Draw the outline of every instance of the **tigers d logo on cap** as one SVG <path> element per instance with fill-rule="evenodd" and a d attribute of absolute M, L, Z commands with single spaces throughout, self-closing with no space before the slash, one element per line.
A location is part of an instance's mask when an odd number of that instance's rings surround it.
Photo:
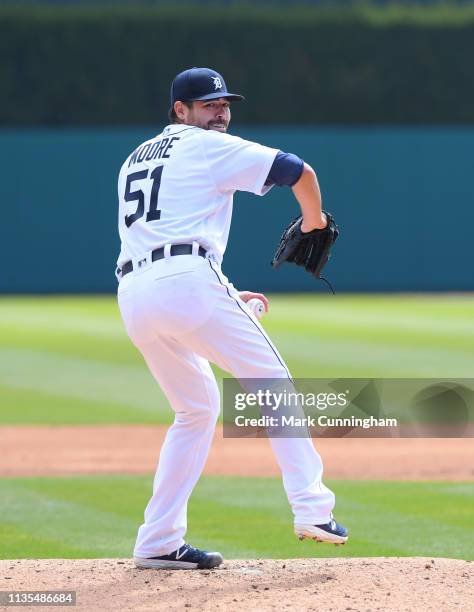
<path fill-rule="evenodd" d="M 220 77 L 212 77 L 216 91 L 218 89 L 222 89 L 222 83 Z"/>

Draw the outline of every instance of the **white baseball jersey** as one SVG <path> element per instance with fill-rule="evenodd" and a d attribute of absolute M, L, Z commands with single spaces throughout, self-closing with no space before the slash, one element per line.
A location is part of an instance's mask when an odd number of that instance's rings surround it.
<path fill-rule="evenodd" d="M 221 262 L 227 243 L 232 215 L 233 195 L 235 191 L 247 191 L 262 196 L 272 187 L 264 185 L 278 150 L 220 132 L 181 124 L 174 124 L 166 127 L 161 134 L 143 143 L 127 158 L 120 171 L 118 182 L 119 210 L 119 230 L 121 241 L 121 250 L 117 263 L 119 269 L 126 262 L 167 244 L 189 244 L 195 241 L 212 253 L 217 261 Z"/>

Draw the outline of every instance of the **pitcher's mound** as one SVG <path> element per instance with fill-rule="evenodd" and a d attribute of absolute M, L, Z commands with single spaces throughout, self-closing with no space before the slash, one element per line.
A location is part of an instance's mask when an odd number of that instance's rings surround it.
<path fill-rule="evenodd" d="M 300 610 L 354 610 L 439 611 L 467 609 L 472 601 L 473 564 L 468 561 L 445 559 L 409 558 L 321 559 L 308 559 L 227 561 L 220 569 L 183 571 L 137 570 L 129 559 L 67 560 L 32 560 L 0 561 L 0 591 L 76 591 L 76 609 L 83 610 L 216 610 Z M 41 607 L 43 611 L 59 608 Z"/>

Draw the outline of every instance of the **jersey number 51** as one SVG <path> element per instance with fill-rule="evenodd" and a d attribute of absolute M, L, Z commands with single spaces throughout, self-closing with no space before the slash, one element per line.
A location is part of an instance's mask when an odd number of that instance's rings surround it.
<path fill-rule="evenodd" d="M 140 189 L 132 191 L 131 188 L 133 182 L 147 178 L 149 169 L 141 171 L 135 172 L 127 176 L 125 192 L 124 196 L 125 202 L 130 202 L 137 201 L 138 203 L 136 210 L 133 214 L 125 216 L 125 223 L 128 228 L 137 220 L 143 216 L 145 211 L 145 193 Z M 164 166 L 158 166 L 151 172 L 150 177 L 153 181 L 150 197 L 149 208 L 146 217 L 146 221 L 160 220 L 161 210 L 157 210 L 159 190 L 161 183 L 161 177 Z"/>

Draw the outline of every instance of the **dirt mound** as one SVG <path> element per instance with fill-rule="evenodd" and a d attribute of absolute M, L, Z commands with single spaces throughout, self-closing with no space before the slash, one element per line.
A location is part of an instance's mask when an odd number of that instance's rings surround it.
<path fill-rule="evenodd" d="M 0 590 L 68 590 L 77 592 L 77 609 L 82 610 L 198 610 L 240 610 L 249 608 L 256 611 L 289 609 L 306 610 L 353 610 L 440 611 L 465 609 L 472 596 L 473 564 L 467 561 L 444 559 L 413 558 L 319 559 L 308 559 L 227 561 L 220 569 L 185 571 L 137 570 L 130 560 L 109 559 L 87 560 L 32 560 L 0 561 Z M 41 607 L 42 610 L 58 610 L 58 608 Z"/>

